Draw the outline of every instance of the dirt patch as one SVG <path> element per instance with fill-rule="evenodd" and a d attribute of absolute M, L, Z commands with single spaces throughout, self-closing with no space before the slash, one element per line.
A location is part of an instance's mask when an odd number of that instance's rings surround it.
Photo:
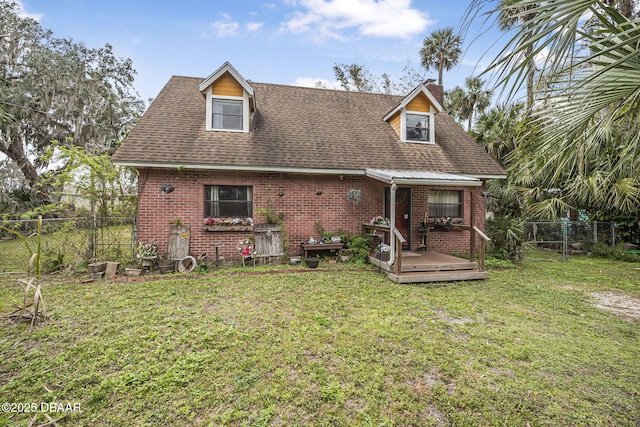
<path fill-rule="evenodd" d="M 441 308 L 432 308 L 435 312 L 438 319 L 443 321 L 450 325 L 463 325 L 469 323 L 474 323 L 473 319 L 467 318 L 458 318 L 447 315 L 446 310 Z"/>
<path fill-rule="evenodd" d="M 634 297 L 618 292 L 596 292 L 591 294 L 598 302 L 594 305 L 598 308 L 609 311 L 630 321 L 640 321 L 640 298 Z"/>

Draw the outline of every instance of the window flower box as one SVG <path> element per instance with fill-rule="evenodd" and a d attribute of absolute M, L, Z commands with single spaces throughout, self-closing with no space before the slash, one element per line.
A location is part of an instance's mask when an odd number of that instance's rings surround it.
<path fill-rule="evenodd" d="M 223 231 L 252 231 L 252 226 L 238 225 L 215 225 L 211 226 L 203 225 L 203 230 L 206 231 L 210 231 L 214 232 L 219 231 L 225 232 Z"/>
<path fill-rule="evenodd" d="M 434 218 L 429 221 L 426 225 L 431 229 L 435 231 L 444 231 L 461 230 L 465 228 L 462 219 L 453 219 L 450 217 L 444 217 L 440 218 Z M 420 228 L 426 228 L 425 226 Z"/>
<path fill-rule="evenodd" d="M 222 232 L 229 231 L 253 231 L 253 219 L 248 217 L 240 218 L 223 217 L 221 218 L 206 218 L 202 226 L 204 231 Z"/>

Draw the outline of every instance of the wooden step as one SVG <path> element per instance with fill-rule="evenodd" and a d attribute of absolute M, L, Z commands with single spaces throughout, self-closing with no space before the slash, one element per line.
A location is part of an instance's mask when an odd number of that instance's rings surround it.
<path fill-rule="evenodd" d="M 477 280 L 482 280 L 487 278 L 487 271 L 471 270 L 458 270 L 456 271 L 444 271 L 422 272 L 404 272 L 400 274 L 388 273 L 387 277 L 396 283 L 424 283 L 435 282 Z"/>
<path fill-rule="evenodd" d="M 471 270 L 477 270 L 479 265 L 475 262 L 462 261 L 464 262 L 447 263 L 429 264 L 414 264 L 404 263 L 402 266 L 402 273 L 415 272 L 429 272 L 448 271 Z"/>

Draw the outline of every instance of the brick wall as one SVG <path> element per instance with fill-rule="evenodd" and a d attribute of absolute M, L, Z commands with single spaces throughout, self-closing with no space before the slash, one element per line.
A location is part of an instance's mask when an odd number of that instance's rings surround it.
<path fill-rule="evenodd" d="M 425 209 L 428 205 L 428 194 L 429 190 L 454 190 L 463 192 L 463 223 L 469 225 L 471 221 L 470 203 L 472 190 L 475 196 L 475 208 L 474 225 L 484 232 L 485 228 L 485 198 L 481 195 L 485 189 L 476 187 L 472 189 L 463 187 L 420 187 L 416 186 L 412 188 L 412 205 L 411 228 L 413 232 L 411 237 L 412 247 L 413 249 L 421 244 L 422 238 L 415 231 L 424 219 Z M 463 253 L 468 252 L 470 241 L 470 232 L 466 230 L 438 231 L 431 230 L 429 234 L 429 240 L 428 244 L 429 250 L 445 253 Z M 476 236 L 476 248 L 479 244 Z"/>
<path fill-rule="evenodd" d="M 138 239 L 144 241 L 154 239 L 159 242 L 159 255 L 167 254 L 171 222 L 178 218 L 191 229 L 190 254 L 196 256 L 206 252 L 211 256 L 215 251 L 215 245 L 219 242 L 220 254 L 227 259 L 240 259 L 236 247 L 238 240 L 250 236 L 252 232 L 211 232 L 202 230 L 204 215 L 204 185 L 253 186 L 253 208 L 270 208 L 283 213 L 287 251 L 290 256 L 302 254 L 300 244 L 312 237 L 318 238 L 316 222 L 328 231 L 335 232 L 340 228 L 355 233 L 360 231 L 360 224 L 368 221 L 375 216 L 384 214 L 384 184 L 362 176 L 334 176 L 276 173 L 260 173 L 141 169 L 138 184 Z M 431 233 L 431 249 L 448 253 L 453 251 L 462 252 L 467 250 L 469 241 L 468 231 L 443 233 Z M 412 225 L 411 248 L 418 247 L 421 239 L 414 231 L 422 220 L 427 200 L 428 187 L 412 187 Z M 477 220 L 484 228 L 484 200 L 477 189 L 476 204 Z M 350 189 L 359 189 L 362 193 L 362 200 L 359 204 L 347 198 Z M 450 188 L 464 190 L 465 204 L 465 223 L 469 224 L 468 204 L 470 193 L 466 188 Z M 168 194 L 160 193 L 159 189 L 162 184 L 170 184 L 176 189 Z M 261 216 L 253 214 L 255 224 L 265 222 Z"/>

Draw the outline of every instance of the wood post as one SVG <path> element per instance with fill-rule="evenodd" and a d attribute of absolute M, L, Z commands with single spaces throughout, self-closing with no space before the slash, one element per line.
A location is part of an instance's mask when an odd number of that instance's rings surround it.
<path fill-rule="evenodd" d="M 469 257 L 470 262 L 474 262 L 475 258 L 475 250 L 476 234 L 474 229 L 475 223 L 475 190 L 472 188 L 470 188 L 470 223 L 469 227 L 470 233 L 470 239 L 469 248 L 470 252 Z"/>
<path fill-rule="evenodd" d="M 400 274 L 402 271 L 402 261 L 401 263 L 402 255 L 402 247 L 403 245 L 401 240 L 396 236 L 394 236 L 395 241 L 396 245 L 396 251 L 394 263 L 394 269 L 396 274 Z"/>

